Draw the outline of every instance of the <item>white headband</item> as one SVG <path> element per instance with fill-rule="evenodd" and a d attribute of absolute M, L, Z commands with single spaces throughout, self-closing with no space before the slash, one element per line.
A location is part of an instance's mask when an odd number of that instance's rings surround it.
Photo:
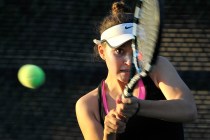
<path fill-rule="evenodd" d="M 93 40 L 95 44 L 98 44 L 104 41 L 105 41 L 112 47 L 116 48 L 120 46 L 126 42 L 130 40 L 134 39 L 134 35 L 132 33 L 133 27 L 133 23 L 125 23 L 117 25 L 116 25 L 112 27 L 111 27 L 104 31 L 101 35 L 101 40 L 97 40 L 95 39 Z"/>

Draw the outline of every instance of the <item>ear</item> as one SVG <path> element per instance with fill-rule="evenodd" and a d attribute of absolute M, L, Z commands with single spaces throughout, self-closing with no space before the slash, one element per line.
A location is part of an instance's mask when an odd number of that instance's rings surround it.
<path fill-rule="evenodd" d="M 98 52 L 100 56 L 104 61 L 105 59 L 105 47 L 101 45 L 98 45 Z"/>

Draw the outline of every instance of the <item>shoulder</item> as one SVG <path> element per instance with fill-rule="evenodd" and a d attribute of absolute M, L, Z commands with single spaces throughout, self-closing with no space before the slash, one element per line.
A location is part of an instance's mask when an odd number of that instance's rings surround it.
<path fill-rule="evenodd" d="M 158 56 L 157 61 L 155 65 L 155 67 L 159 67 L 157 68 L 162 67 L 167 65 L 171 65 L 171 62 L 168 60 L 169 59 L 163 56 Z"/>
<path fill-rule="evenodd" d="M 103 132 L 102 128 L 100 124 L 100 118 L 98 104 L 98 88 L 96 88 L 78 99 L 75 106 L 76 114 L 77 121 L 84 137 L 86 139 L 92 139 L 100 137 L 101 133 Z"/>
<path fill-rule="evenodd" d="M 96 105 L 97 105 L 98 101 L 98 88 L 97 88 L 93 90 L 88 93 L 87 93 L 78 99 L 76 103 L 76 111 L 79 110 L 83 109 L 89 111 L 93 110 Z"/>
<path fill-rule="evenodd" d="M 172 74 L 176 73 L 176 70 L 172 64 L 167 58 L 162 56 L 158 56 L 157 62 L 156 63 L 152 68 L 151 73 L 150 71 L 150 76 L 153 80 L 156 85 L 158 84 L 158 81 L 164 77 L 167 77 Z"/>
<path fill-rule="evenodd" d="M 156 64 L 153 66 L 151 73 L 156 73 L 160 72 L 164 70 L 170 69 L 174 69 L 174 67 L 170 61 L 165 57 L 161 56 L 158 56 Z"/>
<path fill-rule="evenodd" d="M 98 88 L 97 88 L 93 90 L 81 97 L 77 100 L 75 107 L 77 117 L 80 117 L 81 116 L 85 118 L 93 117 L 97 117 L 98 111 Z"/>

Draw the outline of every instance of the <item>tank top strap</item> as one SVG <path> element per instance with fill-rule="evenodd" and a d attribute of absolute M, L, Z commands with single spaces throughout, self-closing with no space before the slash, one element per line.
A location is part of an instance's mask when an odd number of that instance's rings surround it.
<path fill-rule="evenodd" d="M 102 92 L 102 98 L 104 109 L 106 113 L 107 115 L 109 111 L 108 106 L 107 100 L 106 97 L 105 85 L 105 81 L 103 81 L 102 84 L 102 90 L 101 88 Z"/>
<path fill-rule="evenodd" d="M 146 97 L 146 91 L 144 83 L 142 79 L 140 79 L 138 83 L 139 90 L 138 97 L 139 99 L 144 100 Z"/>
<path fill-rule="evenodd" d="M 103 81 L 98 85 L 98 104 L 99 112 L 100 122 L 103 127 L 104 127 L 104 118 L 103 120 L 104 114 L 102 100 L 102 94 L 101 96 L 102 92 L 101 93 L 102 90 L 101 89 Z"/>
<path fill-rule="evenodd" d="M 108 106 L 107 100 L 106 97 L 105 83 L 106 82 L 102 81 L 101 86 L 101 93 L 103 106 L 106 114 L 108 114 L 109 111 Z M 138 83 L 139 91 L 138 92 L 138 96 L 137 97 L 142 100 L 144 100 L 146 96 L 146 92 L 144 84 L 141 78 Z"/>

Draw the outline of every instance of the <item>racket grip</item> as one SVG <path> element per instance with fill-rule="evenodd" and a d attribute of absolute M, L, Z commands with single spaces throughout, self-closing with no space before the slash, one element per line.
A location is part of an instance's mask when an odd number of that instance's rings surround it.
<path fill-rule="evenodd" d="M 136 71 L 135 68 L 135 64 L 133 63 L 132 62 L 130 72 L 130 76 L 129 83 L 130 81 L 134 76 Z"/>
<path fill-rule="evenodd" d="M 132 92 L 133 92 L 131 87 L 130 89 L 128 85 L 126 85 L 124 91 L 123 90 L 123 95 L 125 98 L 132 97 Z M 134 77 L 136 70 L 135 72 L 135 67 L 134 63 L 131 64 L 130 73 L 130 78 L 128 83 L 130 83 L 131 79 Z"/>
<path fill-rule="evenodd" d="M 132 89 L 131 89 L 126 85 L 124 90 L 123 93 L 123 97 L 126 98 L 132 97 Z"/>

